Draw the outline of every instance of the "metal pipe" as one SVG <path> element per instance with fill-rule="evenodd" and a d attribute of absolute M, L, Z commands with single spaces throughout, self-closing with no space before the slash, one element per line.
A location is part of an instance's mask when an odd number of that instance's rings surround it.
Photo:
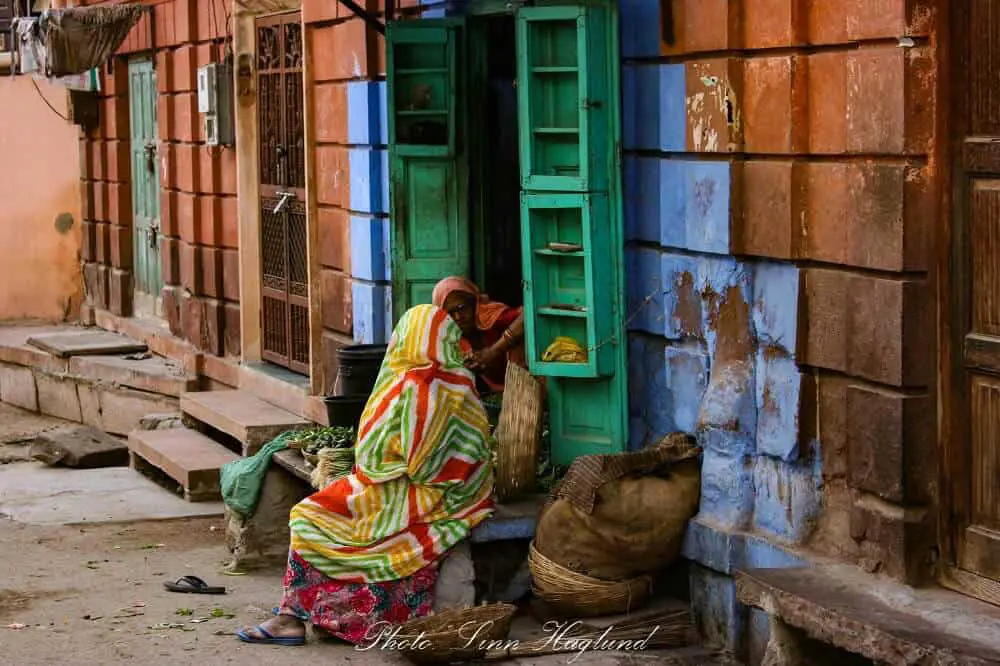
<path fill-rule="evenodd" d="M 385 24 L 379 21 L 376 17 L 360 6 L 353 0 L 339 0 L 339 2 L 351 11 L 357 16 L 361 18 L 373 29 L 383 36 L 385 35 Z"/>

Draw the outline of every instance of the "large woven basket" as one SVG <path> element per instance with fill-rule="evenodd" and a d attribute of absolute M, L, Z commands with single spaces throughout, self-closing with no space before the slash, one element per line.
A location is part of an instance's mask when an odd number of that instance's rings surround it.
<path fill-rule="evenodd" d="M 646 575 L 623 581 L 605 581 L 572 571 L 547 558 L 537 550 L 533 541 L 530 545 L 528 561 L 533 581 L 533 592 L 555 610 L 569 617 L 592 617 L 632 612 L 642 607 L 652 595 L 652 578 Z"/>
<path fill-rule="evenodd" d="M 501 411 L 498 425 L 494 433 L 497 448 L 496 455 L 494 494 L 499 502 L 512 500 L 535 489 L 537 466 L 541 444 L 544 410 L 544 393 L 542 385 L 525 369 L 515 363 L 508 363 Z"/>
<path fill-rule="evenodd" d="M 485 605 L 458 610 L 453 609 L 409 621 L 400 628 L 399 634 L 393 638 L 398 642 L 405 642 L 407 647 L 399 651 L 414 664 L 447 664 L 483 658 L 488 649 L 495 649 L 491 642 L 504 641 L 508 636 L 516 606 L 501 603 Z"/>

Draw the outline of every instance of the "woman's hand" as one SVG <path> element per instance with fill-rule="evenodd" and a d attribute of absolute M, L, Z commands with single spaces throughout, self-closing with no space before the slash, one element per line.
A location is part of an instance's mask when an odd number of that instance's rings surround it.
<path fill-rule="evenodd" d="M 465 363 L 466 367 L 475 371 L 482 371 L 489 367 L 494 363 L 502 356 L 503 351 L 494 346 L 479 351 L 473 352 L 465 357 Z"/>

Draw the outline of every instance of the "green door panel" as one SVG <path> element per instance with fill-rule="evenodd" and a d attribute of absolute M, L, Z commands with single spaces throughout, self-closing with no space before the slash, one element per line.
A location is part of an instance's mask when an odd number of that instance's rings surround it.
<path fill-rule="evenodd" d="M 160 196 L 159 159 L 156 152 L 158 137 L 156 113 L 157 99 L 156 73 L 151 59 L 144 58 L 129 61 L 130 144 L 133 216 L 133 249 L 135 290 L 156 297 L 163 287 L 160 254 L 159 234 L 160 230 Z"/>
<path fill-rule="evenodd" d="M 407 309 L 417 304 L 430 302 L 432 290 L 437 281 L 451 274 L 468 275 L 471 261 L 468 215 L 468 171 L 467 158 L 462 142 L 465 104 L 461 102 L 462 78 L 460 51 L 462 46 L 464 24 L 460 18 L 416 21 L 390 21 L 387 27 L 387 58 L 391 239 L 394 319 L 398 319 Z"/>
<path fill-rule="evenodd" d="M 468 224 L 460 223 L 464 218 L 463 193 L 458 185 L 460 179 L 453 160 L 426 158 L 397 159 L 394 165 L 393 182 L 396 189 L 393 227 L 402 243 L 393 244 L 397 265 L 404 267 L 398 279 L 395 266 L 392 274 L 400 286 L 394 293 L 405 295 L 407 306 L 430 302 L 434 285 L 443 277 L 453 274 L 465 275 L 470 263 Z"/>
<path fill-rule="evenodd" d="M 588 0 L 517 9 L 518 89 L 522 199 L 521 234 L 524 266 L 526 349 L 532 373 L 549 377 L 548 390 L 552 457 L 557 464 L 567 464 L 580 455 L 625 451 L 628 439 L 627 363 L 624 302 L 624 234 L 622 229 L 621 166 L 618 151 L 620 131 L 620 67 L 615 0 Z M 556 336 L 570 336 L 589 352 L 586 363 L 542 362 L 542 354 Z"/>
<path fill-rule="evenodd" d="M 522 133 L 521 152 L 522 184 L 527 189 L 557 191 L 590 191 L 606 189 L 609 176 L 608 163 L 610 119 L 609 107 L 612 102 L 605 69 L 609 54 L 605 35 L 608 11 L 603 7 L 567 6 L 521 8 L 518 12 L 517 23 L 519 98 L 519 118 L 521 125 L 531 130 Z"/>
<path fill-rule="evenodd" d="M 549 407 L 551 454 L 553 462 L 558 465 L 567 465 L 581 455 L 618 453 L 625 450 L 627 441 L 627 407 L 619 380 L 615 378 L 605 378 L 598 380 L 585 379 L 549 381 Z"/>

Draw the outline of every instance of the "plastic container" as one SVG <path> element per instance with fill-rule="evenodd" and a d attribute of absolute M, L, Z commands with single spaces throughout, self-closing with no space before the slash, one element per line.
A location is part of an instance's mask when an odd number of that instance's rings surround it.
<path fill-rule="evenodd" d="M 335 396 L 369 396 L 373 389 L 380 369 L 387 350 L 387 345 L 352 345 L 343 347 L 337 350 L 338 370 L 337 374 Z"/>
<path fill-rule="evenodd" d="M 357 428 L 368 399 L 367 395 L 361 396 L 327 396 L 323 398 L 327 412 L 330 426 L 352 427 Z"/>

